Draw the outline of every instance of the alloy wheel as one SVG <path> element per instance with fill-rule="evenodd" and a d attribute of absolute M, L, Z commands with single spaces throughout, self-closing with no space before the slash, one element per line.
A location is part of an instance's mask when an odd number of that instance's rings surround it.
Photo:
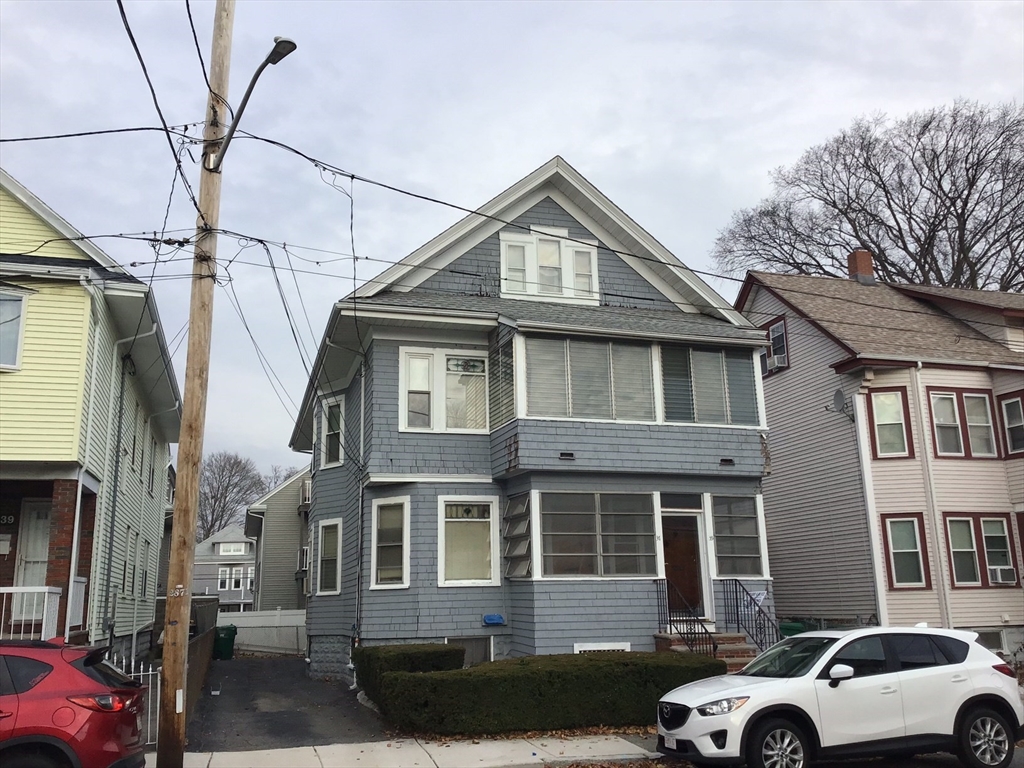
<path fill-rule="evenodd" d="M 1001 722 L 994 718 L 984 716 L 978 718 L 972 723 L 969 734 L 969 742 L 972 753 L 982 764 L 994 766 L 999 765 L 1006 757 L 1009 747 L 1009 738 Z"/>
<path fill-rule="evenodd" d="M 767 734 L 762 745 L 762 760 L 765 768 L 804 768 L 805 762 L 804 748 L 798 736 L 789 730 L 781 728 L 772 731 Z"/>

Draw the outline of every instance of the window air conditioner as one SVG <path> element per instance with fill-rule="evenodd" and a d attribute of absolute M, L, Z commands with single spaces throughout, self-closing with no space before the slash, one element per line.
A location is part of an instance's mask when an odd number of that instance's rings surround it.
<path fill-rule="evenodd" d="M 775 355 L 767 358 L 767 368 L 770 370 L 776 370 L 787 366 L 787 355 L 784 354 L 780 355 Z"/>
<path fill-rule="evenodd" d="M 995 584 L 1016 584 L 1017 580 L 1016 570 L 1012 567 L 989 567 L 988 572 L 989 582 Z"/>

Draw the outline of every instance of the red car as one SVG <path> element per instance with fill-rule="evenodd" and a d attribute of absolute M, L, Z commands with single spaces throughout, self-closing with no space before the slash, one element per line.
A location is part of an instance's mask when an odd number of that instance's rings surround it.
<path fill-rule="evenodd" d="M 67 646 L 55 641 L 0 641 L 0 764 L 5 768 L 144 768 L 145 762 L 140 726 L 144 705 L 144 687 L 103 660 L 107 648 Z"/>

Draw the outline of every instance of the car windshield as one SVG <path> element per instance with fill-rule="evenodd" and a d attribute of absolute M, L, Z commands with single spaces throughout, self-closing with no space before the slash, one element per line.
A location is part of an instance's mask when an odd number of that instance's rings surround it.
<path fill-rule="evenodd" d="M 772 647 L 744 668 L 739 674 L 746 676 L 781 678 L 797 677 L 805 674 L 830 646 L 836 642 L 836 638 L 820 637 L 812 637 L 802 638 L 798 636 L 785 639 Z"/>

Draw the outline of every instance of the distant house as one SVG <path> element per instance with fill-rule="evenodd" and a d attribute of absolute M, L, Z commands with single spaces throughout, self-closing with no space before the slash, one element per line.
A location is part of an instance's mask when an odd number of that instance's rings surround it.
<path fill-rule="evenodd" d="M 558 156 L 334 306 L 290 443 L 295 450 L 312 452 L 311 591 L 307 607 L 311 675 L 345 676 L 352 644 L 435 641 L 461 644 L 472 661 L 524 655 L 609 650 L 654 650 L 658 633 L 683 624 L 694 636 L 736 626 L 736 605 L 754 605 L 760 620 L 771 623 L 770 583 L 760 494 L 765 430 L 756 365 L 765 337 L 654 238 Z"/>
<path fill-rule="evenodd" d="M 256 557 L 255 610 L 305 610 L 309 584 L 308 576 L 309 558 L 308 516 L 312 482 L 308 467 L 289 478 L 247 508 L 244 534 L 254 540 Z"/>
<path fill-rule="evenodd" d="M 253 593 L 256 570 L 256 557 L 254 542 L 246 536 L 241 526 L 231 525 L 196 545 L 195 552 L 193 584 L 193 595 L 216 595 L 220 600 L 219 611 L 227 613 L 254 610 Z"/>
<path fill-rule="evenodd" d="M 6 172 L 0 171 L 0 637 L 62 637 L 81 642 L 111 641 L 141 651 L 149 646 L 146 630 L 153 621 L 158 557 L 163 533 L 171 443 L 177 442 L 180 422 L 180 396 L 152 289 L 132 276 Z"/>
<path fill-rule="evenodd" d="M 761 361 L 766 406 L 771 427 L 772 472 L 764 481 L 764 505 L 778 614 L 833 623 L 929 624 L 975 629 L 991 647 L 1011 652 L 1024 638 L 1024 590 L 1021 585 L 1024 544 L 1024 296 L 1017 294 L 876 283 L 870 252 L 851 253 L 849 279 L 749 273 L 735 306 L 769 334 L 771 346 Z"/>

